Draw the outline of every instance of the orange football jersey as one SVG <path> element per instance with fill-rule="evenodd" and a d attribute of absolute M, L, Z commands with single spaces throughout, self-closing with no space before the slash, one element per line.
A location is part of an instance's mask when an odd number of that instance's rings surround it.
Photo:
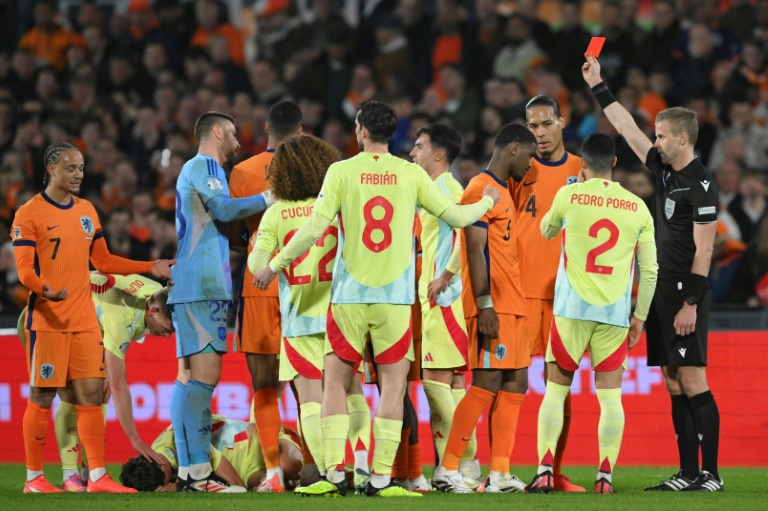
<path fill-rule="evenodd" d="M 269 149 L 242 162 L 234 167 L 229 180 L 230 193 L 232 198 L 240 198 L 252 196 L 262 193 L 268 189 L 267 170 L 274 154 L 274 149 Z M 266 297 L 278 297 L 277 278 L 272 282 L 266 291 L 259 290 L 253 283 L 253 276 L 246 264 L 244 280 L 242 288 L 242 296 L 247 297 L 259 296 Z M 264 212 L 246 218 L 244 222 L 247 229 L 249 238 L 256 233 Z M 247 243 L 247 255 L 252 251 L 251 243 Z"/>
<path fill-rule="evenodd" d="M 461 204 L 471 204 L 481 200 L 485 187 L 490 184 L 500 191 L 501 197 L 497 205 L 472 225 L 487 228 L 487 244 L 485 250 L 488 275 L 490 283 L 490 294 L 493 301 L 495 311 L 499 314 L 512 314 L 524 316 L 527 312 L 520 280 L 520 270 L 515 219 L 515 206 L 505 184 L 485 170 L 470 181 L 462 196 Z M 462 229 L 462 300 L 465 317 L 477 316 L 478 312 L 475 296 L 471 285 L 466 236 Z"/>
<path fill-rule="evenodd" d="M 75 197 L 69 206 L 63 206 L 53 201 L 44 192 L 33 197 L 17 211 L 10 231 L 14 247 L 33 247 L 35 251 L 35 271 L 42 281 L 54 292 L 66 288 L 69 292 L 64 300 L 56 302 L 45 299 L 33 290 L 29 295 L 26 329 L 37 331 L 78 332 L 99 328 L 95 309 L 91 296 L 89 261 L 93 242 L 103 236 L 101 227 L 96 210 L 89 201 Z"/>
<path fill-rule="evenodd" d="M 507 183 L 509 190 L 517 209 L 517 230 L 521 267 L 521 280 L 525 298 L 554 299 L 554 289 L 561 251 L 560 234 L 551 240 L 546 240 L 542 235 L 540 229 L 540 221 L 550 209 L 557 193 L 562 187 L 575 182 L 582 165 L 582 159 L 566 151 L 564 158 L 557 162 L 544 161 L 535 154 L 531 166 L 522 182 L 516 183 L 510 179 Z"/>

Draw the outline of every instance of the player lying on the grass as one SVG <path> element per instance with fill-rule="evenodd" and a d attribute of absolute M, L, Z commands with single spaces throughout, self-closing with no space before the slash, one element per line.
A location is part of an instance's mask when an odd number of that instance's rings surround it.
<path fill-rule="evenodd" d="M 298 394 L 301 429 L 304 441 L 313 458 L 319 462 L 320 475 L 325 476 L 325 470 L 321 423 L 322 382 L 324 366 L 323 353 L 325 342 L 326 317 L 331 293 L 331 282 L 339 232 L 335 220 L 326 230 L 317 243 L 301 256 L 300 262 L 282 271 L 279 276 L 282 341 L 280 349 L 279 381 L 292 381 Z M 276 249 L 281 250 L 311 214 L 328 167 L 339 160 L 339 151 L 323 140 L 310 135 L 300 135 L 286 138 L 276 150 L 270 164 L 269 185 L 277 201 L 264 215 L 251 242 L 253 248 L 248 257 L 248 268 L 254 275 L 267 265 Z M 370 424 L 369 413 L 366 406 L 367 420 Z M 367 476 L 367 458 L 365 470 Z"/>
<path fill-rule="evenodd" d="M 239 488 L 240 492 L 257 488 L 264 480 L 266 473 L 266 467 L 262 450 L 257 436 L 255 424 L 233 419 L 219 415 L 213 415 L 210 456 L 213 471 L 230 485 L 230 490 Z M 163 462 L 158 464 L 142 456 L 133 457 L 123 465 L 120 479 L 125 486 L 141 491 L 162 491 L 175 492 L 178 461 L 173 426 L 169 425 L 153 442 L 152 449 Z M 301 445 L 297 432 L 282 425 L 279 436 L 279 440 L 281 467 L 287 481 L 297 481 L 302 465 Z"/>
<path fill-rule="evenodd" d="M 556 281 L 553 322 L 545 359 L 548 364 L 548 380 L 538 419 L 538 453 L 540 462 L 537 474 L 526 488 L 526 492 L 551 493 L 555 484 L 553 472 L 554 455 L 563 426 L 564 403 L 583 354 L 589 350 L 601 412 L 598 427 L 599 467 L 594 488 L 595 493 L 615 493 L 612 484 L 612 472 L 619 454 L 625 421 L 621 398 L 621 387 L 628 351 L 639 341 L 654 292 L 658 269 L 653 220 L 647 207 L 642 200 L 611 180 L 611 172 L 616 160 L 614 143 L 607 135 L 597 134 L 586 138 L 582 145 L 582 171 L 585 181 L 562 189 L 556 195 L 551 209 L 541 221 L 540 230 L 545 238 L 552 239 L 563 229 L 563 249 Z M 637 305 L 633 317 L 629 320 L 633 280 L 635 251 L 640 271 Z"/>
<path fill-rule="evenodd" d="M 174 332 L 169 312 L 166 306 L 167 289 L 156 282 L 137 274 L 123 275 L 102 274 L 98 272 L 90 272 L 91 292 L 103 338 L 108 387 L 104 395 L 103 413 L 106 414 L 106 404 L 112 395 L 117 417 L 132 446 L 140 454 L 161 464 L 162 460 L 138 435 L 132 412 L 132 399 L 126 376 L 125 355 L 132 342 L 143 343 L 146 330 L 155 336 L 168 337 Z M 71 384 L 58 390 L 60 401 L 54 421 L 56 435 L 63 471 L 63 487 L 66 491 L 81 492 L 86 490 L 87 468 L 84 467 L 82 477 L 77 471 L 78 445 L 77 421 L 74 395 Z M 26 308 L 18 318 L 18 333 L 23 345 L 27 344 L 24 327 Z M 84 449 L 81 459 L 88 460 Z"/>
<path fill-rule="evenodd" d="M 525 305 L 520 281 L 517 233 L 513 200 L 507 191 L 507 179 L 521 182 L 527 171 L 536 148 L 535 136 L 522 124 L 509 123 L 501 128 L 496 136 L 493 154 L 487 169 L 471 180 L 462 197 L 462 204 L 476 201 L 484 187 L 491 186 L 500 192 L 502 198 L 497 205 L 462 232 L 462 301 L 469 337 L 469 361 L 473 374 L 472 386 L 457 407 L 442 462 L 433 476 L 433 486 L 440 491 L 459 493 L 473 492 L 458 471 L 461 459 L 479 419 L 487 405 L 492 405 L 491 434 L 491 464 L 489 474 L 482 488 L 486 492 L 515 492 L 524 489 L 524 483 L 509 472 L 509 460 L 513 450 L 520 409 L 528 386 L 528 368 L 531 364 L 530 346 L 524 337 Z"/>
<path fill-rule="evenodd" d="M 452 228 L 442 220 L 422 210 L 421 215 L 422 272 L 418 282 L 419 312 L 422 316 L 422 344 L 423 388 L 431 410 L 433 436 L 439 464 L 442 459 L 453 421 L 455 409 L 463 394 L 454 392 L 452 385 L 455 372 L 469 370 L 468 341 L 461 297 L 461 230 Z M 460 152 L 462 140 L 457 130 L 445 124 L 430 124 L 420 129 L 410 155 L 414 163 L 422 167 L 446 197 L 458 204 L 464 189 L 451 175 L 449 167 Z M 474 430 L 459 469 L 470 487 L 477 488 L 483 482 L 479 464 L 475 457 L 477 447 Z"/>

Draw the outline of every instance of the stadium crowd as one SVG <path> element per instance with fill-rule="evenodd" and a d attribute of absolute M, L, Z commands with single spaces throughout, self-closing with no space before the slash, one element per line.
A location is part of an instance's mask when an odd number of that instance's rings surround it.
<path fill-rule="evenodd" d="M 653 192 L 653 179 L 604 116 L 579 75 L 583 53 L 593 33 L 607 38 L 600 60 L 606 81 L 640 126 L 652 137 L 657 112 L 679 104 L 697 112 L 700 129 L 697 156 L 715 175 L 721 193 L 718 229 L 711 275 L 714 302 L 734 302 L 756 307 L 768 302 L 768 0 L 719 2 L 715 0 L 563 2 L 471 0 L 388 0 L 361 2 L 338 0 L 269 0 L 250 1 L 191 0 L 68 1 L 3 2 L 0 64 L 0 311 L 17 313 L 28 297 L 16 274 L 8 226 L 16 210 L 43 188 L 43 149 L 54 141 L 70 141 L 83 152 L 86 166 L 81 194 L 98 208 L 111 253 L 139 260 L 172 259 L 176 251 L 175 184 L 182 166 L 195 152 L 193 125 L 200 114 L 212 109 L 236 116 L 241 160 L 266 150 L 268 134 L 263 129 L 270 105 L 289 98 L 302 108 L 304 132 L 320 136 L 349 158 L 358 152 L 353 123 L 360 101 L 375 97 L 393 106 L 400 121 L 389 150 L 407 159 L 419 128 L 433 121 L 455 126 L 463 136 L 463 150 L 451 169 L 463 186 L 486 165 L 493 151 L 495 134 L 507 121 L 525 122 L 525 103 L 537 93 L 557 98 L 569 124 L 564 132 L 566 148 L 575 154 L 586 135 L 603 132 L 616 140 L 618 159 L 613 178 L 648 202 Z M 559 11 L 559 19 L 551 25 L 539 17 L 543 2 Z M 244 262 L 242 255 L 233 254 L 232 272 L 239 277 Z M 587 4 L 597 8 L 597 19 L 584 21 Z M 648 8 L 651 17 L 638 21 L 639 8 Z"/>

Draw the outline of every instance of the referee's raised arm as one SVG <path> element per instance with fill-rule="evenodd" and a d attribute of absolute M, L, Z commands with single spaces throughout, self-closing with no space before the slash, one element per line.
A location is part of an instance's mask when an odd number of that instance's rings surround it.
<path fill-rule="evenodd" d="M 653 144 L 637 125 L 631 115 L 617 100 L 603 80 L 600 74 L 600 66 L 596 58 L 591 55 L 586 57 L 587 62 L 582 67 L 582 75 L 586 83 L 590 86 L 591 90 L 606 116 L 617 131 L 628 143 L 641 162 L 645 162 L 649 151 Z"/>

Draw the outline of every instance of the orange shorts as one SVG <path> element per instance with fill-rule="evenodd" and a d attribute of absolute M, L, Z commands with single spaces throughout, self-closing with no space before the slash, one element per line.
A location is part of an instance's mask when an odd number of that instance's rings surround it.
<path fill-rule="evenodd" d="M 30 386 L 59 388 L 65 387 L 70 380 L 89 378 L 106 378 L 106 367 L 102 336 L 99 328 L 86 331 L 79 332 L 25 331 L 27 339 L 26 348 Z"/>
<path fill-rule="evenodd" d="M 524 339 L 528 340 L 530 347 L 530 352 L 532 356 L 545 354 L 549 343 L 549 337 L 552 326 L 553 316 L 553 300 L 546 299 L 526 298 L 527 309 L 524 335 Z"/>
<path fill-rule="evenodd" d="M 507 314 L 499 314 L 499 330 L 497 339 L 490 339 L 478 332 L 477 327 L 477 315 L 466 319 L 469 342 L 469 360 L 471 369 L 521 369 L 531 365 L 530 346 L 523 336 L 527 317 Z"/>
<path fill-rule="evenodd" d="M 254 354 L 275 355 L 280 354 L 281 336 L 281 320 L 279 302 L 278 297 L 242 297 L 238 309 L 234 351 Z"/>

